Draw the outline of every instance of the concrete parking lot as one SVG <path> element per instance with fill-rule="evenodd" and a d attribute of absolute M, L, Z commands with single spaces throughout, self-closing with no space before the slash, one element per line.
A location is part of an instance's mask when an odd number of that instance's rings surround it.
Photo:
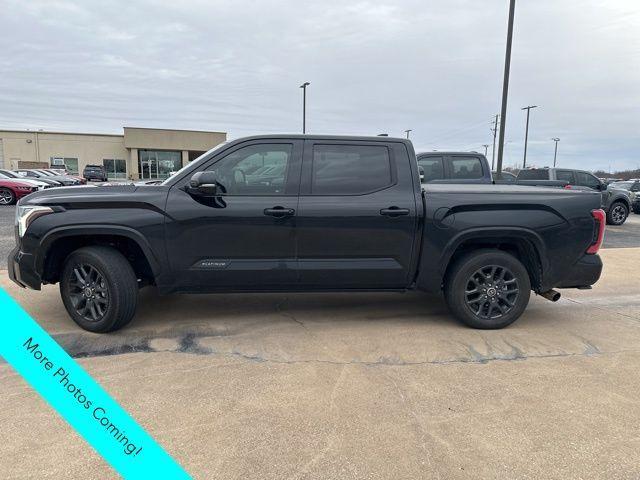
<path fill-rule="evenodd" d="M 556 305 L 536 296 L 520 321 L 502 331 L 479 331 L 466 328 L 451 320 L 441 299 L 418 294 L 339 294 L 159 296 L 152 290 L 142 290 L 137 318 L 127 329 L 106 336 L 82 332 L 66 315 L 54 285 L 36 293 L 16 288 L 1 271 L 0 285 L 14 297 L 196 478 L 324 479 L 329 478 L 413 479 L 420 478 L 640 478 L 640 312 L 640 248 L 603 250 L 604 277 L 592 291 L 567 291 Z M 116 478 L 114 471 L 79 438 L 7 364 L 0 364 L 0 434 L 3 439 L 3 478 Z"/>

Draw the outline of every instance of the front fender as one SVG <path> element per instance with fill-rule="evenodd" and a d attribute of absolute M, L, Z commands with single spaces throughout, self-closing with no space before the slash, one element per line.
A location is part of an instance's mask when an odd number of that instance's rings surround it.
<path fill-rule="evenodd" d="M 158 257 L 145 237 L 139 232 L 132 228 L 120 225 L 73 225 L 71 226 L 62 226 L 54 228 L 46 233 L 42 238 L 36 254 L 35 263 L 37 271 L 42 273 L 44 266 L 45 258 L 52 244 L 59 239 L 67 237 L 93 235 L 115 235 L 125 237 L 134 241 L 140 248 L 144 254 L 155 277 L 161 273 L 161 265 Z"/>

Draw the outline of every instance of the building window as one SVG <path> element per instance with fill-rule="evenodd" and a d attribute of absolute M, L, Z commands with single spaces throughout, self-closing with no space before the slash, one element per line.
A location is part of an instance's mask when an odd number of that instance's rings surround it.
<path fill-rule="evenodd" d="M 78 168 L 78 158 L 56 157 L 50 157 L 50 162 L 51 168 L 59 168 L 63 167 L 71 174 L 77 175 L 79 171 Z"/>
<path fill-rule="evenodd" d="M 138 164 L 139 174 L 141 179 L 165 179 L 182 168 L 182 155 L 181 151 L 151 150 L 138 150 Z"/>
<path fill-rule="evenodd" d="M 123 159 L 103 159 L 103 165 L 109 179 L 126 179 L 127 174 L 126 169 L 126 161 Z"/>

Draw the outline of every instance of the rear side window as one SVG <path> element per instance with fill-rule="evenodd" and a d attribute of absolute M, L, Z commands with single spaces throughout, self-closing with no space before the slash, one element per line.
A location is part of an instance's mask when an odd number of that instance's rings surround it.
<path fill-rule="evenodd" d="M 319 195 L 354 195 L 368 193 L 382 189 L 392 184 L 392 172 L 389 152 L 387 146 L 329 145 L 314 145 L 313 150 L 311 194 Z"/>
<path fill-rule="evenodd" d="M 588 187 L 593 189 L 597 189 L 600 185 L 600 181 L 594 176 L 585 172 L 576 172 L 577 180 L 577 185 Z"/>
<path fill-rule="evenodd" d="M 482 164 L 479 158 L 471 156 L 456 156 L 451 158 L 451 175 L 453 179 L 475 179 L 483 177 Z"/>
<path fill-rule="evenodd" d="M 424 178 L 423 182 L 427 182 L 435 180 L 444 179 L 444 172 L 443 157 L 429 156 L 429 157 L 418 158 L 418 165 L 423 168 L 424 172 Z"/>
<path fill-rule="evenodd" d="M 549 180 L 549 175 L 548 170 L 542 169 L 530 169 L 528 170 L 521 170 L 518 174 L 517 178 L 521 180 Z"/>
<path fill-rule="evenodd" d="M 557 170 L 556 173 L 556 179 L 560 181 L 565 181 L 572 185 L 576 185 L 576 181 L 574 176 L 574 172 L 566 170 Z"/>

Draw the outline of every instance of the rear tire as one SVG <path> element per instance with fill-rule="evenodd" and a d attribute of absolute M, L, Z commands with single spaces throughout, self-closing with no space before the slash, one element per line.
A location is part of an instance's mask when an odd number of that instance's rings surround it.
<path fill-rule="evenodd" d="M 444 290 L 446 302 L 451 312 L 458 320 L 471 327 L 481 329 L 499 329 L 508 326 L 521 316 L 529 302 L 531 290 L 531 285 L 528 273 L 523 264 L 515 256 L 499 250 L 478 250 L 467 254 L 456 261 L 447 277 Z"/>
<path fill-rule="evenodd" d="M 618 226 L 624 224 L 629 214 L 629 210 L 626 205 L 622 202 L 617 201 L 613 203 L 610 207 L 606 215 L 608 225 L 614 225 Z"/>
<path fill-rule="evenodd" d="M 0 188 L 0 205 L 12 205 L 16 203 L 16 197 L 14 193 L 11 189 L 5 188 Z"/>
<path fill-rule="evenodd" d="M 83 329 L 98 333 L 103 333 L 117 330 L 129 323 L 135 314 L 138 292 L 137 278 L 130 264 L 122 254 L 113 248 L 101 246 L 92 246 L 78 249 L 69 255 L 65 261 L 60 284 L 60 292 L 65 308 L 73 320 Z"/>

